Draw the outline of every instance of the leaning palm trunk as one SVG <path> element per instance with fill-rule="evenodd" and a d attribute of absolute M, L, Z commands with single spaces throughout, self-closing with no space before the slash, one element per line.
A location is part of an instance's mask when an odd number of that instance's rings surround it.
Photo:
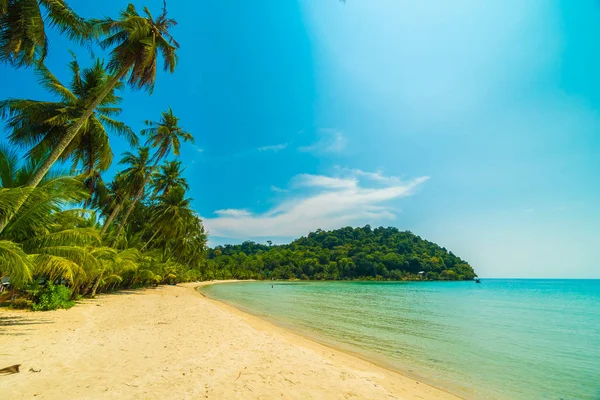
<path fill-rule="evenodd" d="M 31 177 L 26 186 L 36 188 L 39 184 L 72 141 L 82 127 L 92 115 L 95 110 L 109 93 L 113 90 L 129 69 L 129 67 L 125 67 L 115 76 L 109 81 L 107 85 L 85 111 L 67 130 L 64 136 L 52 150 L 47 158 L 37 171 Z M 0 223 L 0 235 L 11 220 L 28 198 L 25 194 L 16 205 L 12 213 L 6 216 Z"/>
<path fill-rule="evenodd" d="M 101 272 L 94 283 L 91 294 L 91 296 L 93 299 L 96 295 L 97 290 L 101 281 L 103 276 L 104 270 L 101 271 Z"/>
<path fill-rule="evenodd" d="M 144 193 L 145 188 L 158 165 L 160 161 L 160 157 L 158 157 L 154 164 L 146 176 L 142 186 L 138 190 L 131 204 L 121 222 L 111 245 L 111 247 L 114 247 L 127 222 L 128 219 L 131 214 L 137 203 L 142 197 Z"/>
<path fill-rule="evenodd" d="M 101 230 L 100 235 L 103 236 L 106 232 L 109 227 L 112 223 L 121 210 L 123 206 L 125 199 L 120 203 L 115 206 L 112 211 L 108 218 L 105 222 Z"/>
<path fill-rule="evenodd" d="M 158 235 L 159 231 L 157 228 L 154 233 L 151 237 L 143 246 L 140 250 L 140 252 L 141 252 L 146 249 L 146 248 L 155 238 Z"/>

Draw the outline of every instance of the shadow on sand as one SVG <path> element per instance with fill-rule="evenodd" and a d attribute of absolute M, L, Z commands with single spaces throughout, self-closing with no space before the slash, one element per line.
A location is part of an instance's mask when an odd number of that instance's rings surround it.
<path fill-rule="evenodd" d="M 25 327 L 31 325 L 52 324 L 50 323 L 54 323 L 49 319 L 39 318 L 39 315 L 34 315 L 33 312 L 31 316 L 28 315 L 24 316 L 17 315 L 5 316 L 0 315 L 0 336 L 5 335 L 14 336 L 25 335 L 25 333 L 18 331 L 14 330 L 8 331 L 4 328 L 11 327 L 21 326 Z"/>

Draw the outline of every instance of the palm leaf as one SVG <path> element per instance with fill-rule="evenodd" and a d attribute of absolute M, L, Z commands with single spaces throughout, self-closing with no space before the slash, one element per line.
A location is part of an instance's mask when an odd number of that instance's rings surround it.
<path fill-rule="evenodd" d="M 76 285 L 85 279 L 86 274 L 83 268 L 77 263 L 67 258 L 53 254 L 34 254 L 29 257 L 34 265 L 34 274 L 37 276 L 46 276 L 50 281 L 54 281 L 58 279 L 64 279 L 69 281 Z"/>
<path fill-rule="evenodd" d="M 32 270 L 34 269 L 34 265 L 31 260 L 22 249 L 19 245 L 13 242 L 4 240 L 0 240 L 0 278 L 2 277 L 9 276 L 11 284 L 16 287 L 20 287 L 32 280 Z"/>
<path fill-rule="evenodd" d="M 38 64 L 36 67 L 36 72 L 38 76 L 38 83 L 44 88 L 50 92 L 56 94 L 61 97 L 64 101 L 69 102 L 69 101 L 73 102 L 77 101 L 77 97 L 66 87 L 42 64 Z M 76 68 L 78 69 L 77 61 L 74 61 Z"/>

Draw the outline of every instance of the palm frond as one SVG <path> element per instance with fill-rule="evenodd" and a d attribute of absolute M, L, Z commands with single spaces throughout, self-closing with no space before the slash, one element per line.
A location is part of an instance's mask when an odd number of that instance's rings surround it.
<path fill-rule="evenodd" d="M 169 29 L 177 24 L 174 20 L 166 17 L 166 7 L 158 19 L 153 19 L 148 9 L 144 8 L 145 16 L 141 16 L 133 5 L 129 4 L 127 8 L 122 11 L 118 19 L 107 18 L 91 21 L 95 35 L 104 37 L 100 42 L 100 46 L 105 49 L 111 48 L 111 59 L 108 65 L 109 71 L 114 74 L 126 71 L 130 74 L 127 80 L 131 87 L 139 89 L 145 89 L 152 92 L 156 78 L 156 67 L 159 54 L 163 56 L 164 69 L 172 73 L 175 68 L 177 60 L 176 51 L 178 44 L 169 33 Z"/>
<path fill-rule="evenodd" d="M 66 35 L 69 39 L 81 41 L 81 43 L 89 37 L 89 29 L 84 19 L 79 16 L 68 6 L 64 0 L 38 0 L 46 7 L 48 14 L 48 21 L 50 25 L 58 30 L 62 34 Z"/>
<path fill-rule="evenodd" d="M 129 126 L 124 123 L 120 121 L 115 120 L 104 115 L 99 115 L 97 118 L 113 132 L 122 137 L 128 141 L 129 145 L 133 146 L 137 146 L 138 142 L 137 136 Z"/>
<path fill-rule="evenodd" d="M 29 66 L 38 61 L 43 61 L 47 53 L 48 44 L 45 32 L 44 24 L 44 20 L 37 0 L 22 0 L 18 1 L 8 1 L 5 12 L 0 16 L 0 60 L 11 64 L 17 67 Z"/>
<path fill-rule="evenodd" d="M 29 257 L 34 266 L 34 275 L 39 276 L 46 276 L 50 281 L 54 281 L 58 279 L 64 279 L 73 283 L 73 284 L 77 284 L 85 278 L 86 274 L 85 270 L 76 262 L 68 258 L 53 254 L 34 254 Z"/>
<path fill-rule="evenodd" d="M 14 187 L 16 183 L 19 160 L 19 156 L 14 150 L 10 149 L 4 144 L 0 144 L 0 183 L 1 187 L 6 188 L 10 188 Z"/>
<path fill-rule="evenodd" d="M 34 265 L 31 260 L 18 244 L 11 241 L 0 240 L 0 278 L 6 276 L 10 277 L 11 284 L 16 287 L 20 287 L 32 280 L 32 272 L 34 268 Z"/>
<path fill-rule="evenodd" d="M 47 90 L 52 93 L 60 96 L 64 101 L 68 102 L 72 102 L 77 101 L 77 97 L 66 87 L 42 64 L 38 64 L 35 69 L 38 76 L 38 83 Z"/>
<path fill-rule="evenodd" d="M 92 228 L 73 228 L 35 236 L 23 242 L 23 247 L 26 252 L 33 253 L 43 251 L 48 248 L 61 248 L 65 246 L 76 246 L 83 247 L 91 245 L 100 245 L 100 239 L 98 231 Z"/>

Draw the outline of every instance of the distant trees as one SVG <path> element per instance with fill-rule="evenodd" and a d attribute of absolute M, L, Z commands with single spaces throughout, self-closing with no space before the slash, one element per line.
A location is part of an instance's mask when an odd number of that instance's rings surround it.
<path fill-rule="evenodd" d="M 354 228 L 348 227 L 332 231 L 318 230 L 287 245 L 265 245 L 248 241 L 238 245 L 218 246 L 209 252 L 205 274 L 207 278 L 301 279 L 328 280 L 353 279 L 408 280 L 469 280 L 477 276 L 470 265 L 450 252 L 434 243 L 424 240 L 410 232 L 402 232 L 395 228 L 372 228 L 368 225 L 363 228 Z"/>

